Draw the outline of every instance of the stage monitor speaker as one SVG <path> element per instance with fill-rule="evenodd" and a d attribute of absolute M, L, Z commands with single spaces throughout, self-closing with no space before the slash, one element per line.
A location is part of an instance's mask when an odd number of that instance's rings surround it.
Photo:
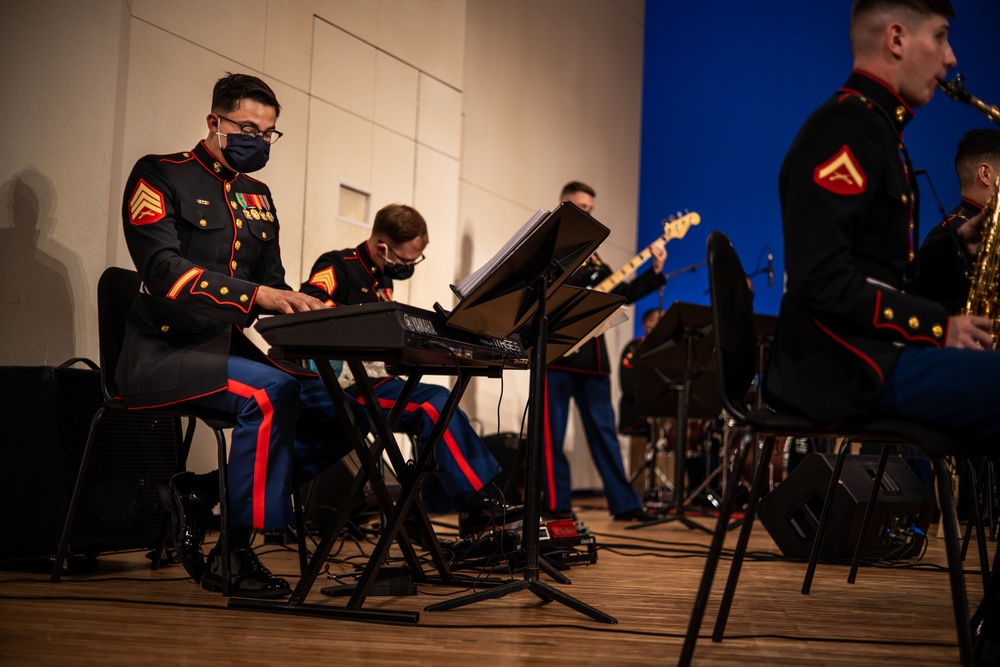
<path fill-rule="evenodd" d="M 99 373 L 86 368 L 20 367 L 0 367 L 0 419 L 5 427 L 0 451 L 3 462 L 0 471 L 0 559 L 52 556 L 56 553 L 91 421 L 102 402 Z M 95 557 L 98 553 L 156 546 L 163 518 L 156 485 L 176 471 L 180 437 L 179 420 L 134 413 L 113 413 L 106 416 L 99 427 L 73 529 L 69 553 Z"/>
<path fill-rule="evenodd" d="M 892 560 L 909 558 L 919 553 L 935 507 L 935 498 L 898 455 L 889 455 L 862 555 L 865 559 Z M 836 461 L 836 454 L 813 453 L 808 455 L 777 487 L 759 502 L 759 517 L 785 557 L 808 560 L 829 483 Z M 834 494 L 832 510 L 820 554 L 823 561 L 850 560 L 855 550 L 879 460 L 878 456 L 850 456 L 846 458 L 839 485 Z"/>

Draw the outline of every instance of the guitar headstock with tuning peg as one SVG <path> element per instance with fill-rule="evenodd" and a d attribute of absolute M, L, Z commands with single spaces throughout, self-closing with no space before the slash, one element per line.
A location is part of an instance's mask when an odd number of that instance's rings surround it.
<path fill-rule="evenodd" d="M 690 227 L 700 224 L 700 215 L 695 212 L 689 212 L 685 211 L 684 213 L 678 212 L 663 220 L 662 222 L 665 233 L 663 236 L 664 240 L 683 238 Z"/>

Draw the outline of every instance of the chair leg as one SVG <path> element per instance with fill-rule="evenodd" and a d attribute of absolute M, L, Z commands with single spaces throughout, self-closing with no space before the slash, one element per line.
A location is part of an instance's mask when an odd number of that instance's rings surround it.
<path fill-rule="evenodd" d="M 741 475 L 748 453 L 756 441 L 751 432 L 747 433 L 742 440 L 732 465 L 732 473 L 727 481 L 724 498 L 707 558 L 679 660 L 678 667 L 688 667 L 691 661 L 701 626 L 728 528 L 740 482 Z"/>
<path fill-rule="evenodd" d="M 150 569 L 155 571 L 159 569 L 160 562 L 166 551 L 166 545 L 171 523 L 171 517 L 168 509 L 164 506 L 163 510 L 164 514 L 162 521 L 155 548 L 150 556 L 151 560 Z"/>
<path fill-rule="evenodd" d="M 219 548 L 222 564 L 222 593 L 224 597 L 230 597 L 232 593 L 231 560 L 228 538 L 227 459 L 227 452 L 225 436 L 221 429 L 214 429 L 217 441 L 218 451 L 218 463 L 220 506 L 220 527 Z"/>
<path fill-rule="evenodd" d="M 977 521 L 968 521 L 965 529 L 961 546 L 961 557 L 964 562 L 967 557 L 967 553 L 973 529 L 981 530 L 982 521 L 980 516 Z M 983 490 L 981 484 L 976 482 L 976 473 L 972 465 L 970 460 L 966 459 L 966 464 L 972 479 L 972 487 L 977 490 L 973 494 L 973 510 L 979 502 L 975 495 L 981 494 Z"/>
<path fill-rule="evenodd" d="M 996 542 L 998 535 L 998 530 L 1000 530 L 1000 517 L 997 516 L 998 502 L 998 490 L 997 486 L 998 480 L 998 467 L 1000 467 L 1000 461 L 995 458 L 988 459 L 986 478 L 986 509 L 987 517 L 990 527 L 990 539 Z"/>
<path fill-rule="evenodd" d="M 308 552 L 306 539 L 304 513 L 299 491 L 295 491 L 292 496 L 296 525 L 296 532 L 299 556 L 300 576 L 304 576 L 308 565 Z"/>
<path fill-rule="evenodd" d="M 186 470 L 186 464 L 193 440 L 193 437 L 198 420 L 194 417 L 188 417 L 184 436 L 178 451 L 178 464 L 177 473 Z"/>
<path fill-rule="evenodd" d="M 881 487 L 889 451 L 891 446 L 885 445 L 882 449 L 877 471 L 873 481 L 873 485 L 866 508 L 861 528 L 853 557 L 848 579 L 849 584 L 855 583 L 859 566 L 869 535 L 871 520 Z"/>
<path fill-rule="evenodd" d="M 53 583 L 59 582 L 62 574 L 62 570 L 66 559 L 72 529 L 82 492 L 89 463 L 96 437 L 97 430 L 106 410 L 102 405 L 97 411 L 92 419 L 87 439 L 82 456 L 59 544 L 51 577 Z"/>
<path fill-rule="evenodd" d="M 842 443 L 829 484 L 821 512 L 821 516 L 815 533 L 802 589 L 802 594 L 809 594 L 825 536 L 825 531 L 831 514 L 834 497 L 850 445 L 849 439 L 845 438 Z"/>
<path fill-rule="evenodd" d="M 775 442 L 775 436 L 769 436 L 764 439 L 764 443 L 756 469 L 744 520 L 733 556 L 731 566 L 712 637 L 714 642 L 721 642 L 734 596 L 738 580 L 761 494 L 764 485 L 768 482 L 769 468 Z"/>
<path fill-rule="evenodd" d="M 954 613 L 961 659 L 962 664 L 968 666 L 972 664 L 972 639 L 969 618 L 968 603 L 965 585 L 963 567 L 960 556 L 958 520 L 952 495 L 951 478 L 950 470 L 943 457 L 937 456 L 932 458 L 945 534 L 945 543 L 949 572 Z"/>
<path fill-rule="evenodd" d="M 965 463 L 969 471 L 971 486 L 974 490 L 972 496 L 971 520 L 967 525 L 961 548 L 961 558 L 964 562 L 966 558 L 971 530 L 975 528 L 981 573 L 983 580 L 984 591 L 988 588 L 990 573 L 989 559 L 987 549 L 980 497 L 985 491 L 983 482 L 986 478 L 985 475 L 979 477 L 970 459 L 965 459 Z M 982 466 L 984 473 L 987 467 L 985 459 Z"/>

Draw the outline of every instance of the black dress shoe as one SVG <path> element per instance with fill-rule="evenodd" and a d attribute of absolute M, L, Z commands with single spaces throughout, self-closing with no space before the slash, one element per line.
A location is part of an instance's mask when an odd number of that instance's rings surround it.
<path fill-rule="evenodd" d="M 978 667 L 1000 667 L 1000 607 L 992 608 L 984 603 L 973 617 L 971 622 L 972 626 L 974 664 Z"/>
<path fill-rule="evenodd" d="M 169 481 L 170 504 L 173 521 L 176 552 L 177 557 L 187 572 L 196 582 L 200 582 L 205 570 L 205 559 L 201 546 L 204 540 L 214 505 L 196 495 L 193 489 L 194 472 L 183 472 L 175 475 Z"/>
<path fill-rule="evenodd" d="M 232 596 L 255 598 L 278 598 L 287 596 L 292 592 L 289 583 L 285 580 L 272 574 L 262 563 L 250 547 L 239 547 L 231 550 L 230 561 L 232 588 Z M 201 582 L 203 589 L 219 593 L 223 590 L 222 569 L 222 559 L 220 551 L 217 546 L 210 553 L 208 559 L 208 571 L 203 575 Z"/>
<path fill-rule="evenodd" d="M 659 516 L 652 514 L 640 507 L 632 510 L 614 515 L 614 521 L 639 522 L 647 522 L 656 520 L 660 518 Z"/>
<path fill-rule="evenodd" d="M 571 520 L 576 521 L 577 518 L 575 514 L 572 510 L 560 510 L 542 510 L 540 513 L 542 519 L 551 520 Z"/>

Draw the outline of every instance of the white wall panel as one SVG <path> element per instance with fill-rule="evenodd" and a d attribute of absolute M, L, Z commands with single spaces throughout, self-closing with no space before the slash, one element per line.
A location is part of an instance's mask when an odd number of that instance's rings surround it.
<path fill-rule="evenodd" d="M 376 50 L 370 45 L 323 21 L 317 20 L 315 24 L 311 92 L 314 96 L 366 119 L 372 119 L 374 110 L 375 88 Z"/>
<path fill-rule="evenodd" d="M 422 75 L 420 80 L 418 125 L 417 137 L 419 142 L 455 158 L 459 158 L 461 145 L 462 115 L 462 93 L 426 75 Z"/>
<path fill-rule="evenodd" d="M 420 145 L 417 150 L 417 162 L 414 204 L 428 222 L 431 244 L 428 249 L 430 259 L 419 267 L 420 281 L 414 284 L 414 292 L 410 294 L 413 304 L 430 309 L 436 301 L 448 309 L 454 301 L 449 285 L 455 281 L 456 249 L 457 239 L 458 183 L 459 163 L 454 159 Z"/>
<path fill-rule="evenodd" d="M 454 87 L 460 87 L 463 78 L 466 12 L 466 2 L 462 0 L 378 0 L 378 30 L 377 43 L 384 49 L 417 68 Z"/>
<path fill-rule="evenodd" d="M 172 34 L 179 38 L 212 50 L 216 53 L 260 73 L 263 68 L 268 4 L 267 0 L 178 0 L 167 2 L 160 0 L 131 0 L 130 5 L 133 17 Z M 177 65 L 186 61 L 171 61 L 182 74 L 186 67 Z"/>
<path fill-rule="evenodd" d="M 305 201 L 305 226 L 303 234 L 303 249 L 302 276 L 308 271 L 316 257 L 327 250 L 342 248 L 357 244 L 358 230 L 367 237 L 367 231 L 353 225 L 337 222 L 339 184 L 344 183 L 371 192 L 373 127 L 371 123 L 321 101 L 314 99 L 311 103 Z"/>
<path fill-rule="evenodd" d="M 418 89 L 419 71 L 386 53 L 378 53 L 376 65 L 375 86 L 374 119 L 376 123 L 411 139 L 416 137 L 416 130 L 418 103 Z"/>

